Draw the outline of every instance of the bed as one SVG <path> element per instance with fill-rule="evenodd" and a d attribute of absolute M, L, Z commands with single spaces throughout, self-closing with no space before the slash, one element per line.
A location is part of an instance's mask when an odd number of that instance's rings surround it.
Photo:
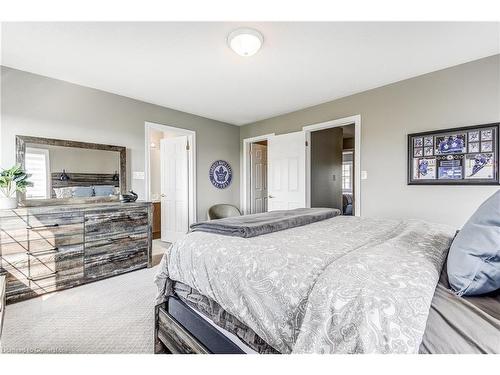
<path fill-rule="evenodd" d="M 500 298 L 497 293 L 479 298 L 458 297 L 450 291 L 443 269 L 449 247 L 455 233 L 452 227 L 413 220 L 401 221 L 340 216 L 252 238 L 230 237 L 214 233 L 194 232 L 172 246 L 162 259 L 156 280 L 158 295 L 155 311 L 155 352 L 180 353 L 475 353 L 500 353 Z"/>

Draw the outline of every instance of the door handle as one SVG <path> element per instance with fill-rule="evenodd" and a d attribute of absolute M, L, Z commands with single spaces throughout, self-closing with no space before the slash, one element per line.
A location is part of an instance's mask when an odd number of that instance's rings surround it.
<path fill-rule="evenodd" d="M 271 199 L 276 197 L 272 195 L 269 195 L 268 198 Z"/>
<path fill-rule="evenodd" d="M 165 194 L 161 194 L 160 197 L 164 198 L 167 196 Z"/>

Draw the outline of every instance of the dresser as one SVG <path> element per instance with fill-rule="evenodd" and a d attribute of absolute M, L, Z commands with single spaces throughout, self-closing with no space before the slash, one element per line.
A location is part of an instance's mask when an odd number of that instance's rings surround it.
<path fill-rule="evenodd" d="M 55 206 L 31 207 L 0 211 L 0 272 L 6 279 L 5 292 L 7 303 L 11 303 L 113 276 L 151 266 L 152 216 L 152 204 L 145 202 L 123 203 L 103 203 L 72 204 Z"/>
<path fill-rule="evenodd" d="M 4 274 L 0 273 L 0 354 L 1 352 L 1 342 L 3 326 L 3 322 L 5 313 L 5 289 L 6 283 L 5 285 L 6 278 Z"/>

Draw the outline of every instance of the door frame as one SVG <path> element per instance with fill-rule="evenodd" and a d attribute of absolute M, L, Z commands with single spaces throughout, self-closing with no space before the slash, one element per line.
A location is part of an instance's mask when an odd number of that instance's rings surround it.
<path fill-rule="evenodd" d="M 190 225 L 197 222 L 197 210 L 196 179 L 196 132 L 194 131 L 167 125 L 150 122 L 145 121 L 145 126 L 145 183 L 145 201 L 151 201 L 151 185 L 150 156 L 151 156 L 149 139 L 151 130 L 164 131 L 172 131 L 180 135 L 184 135 L 188 137 L 189 146 L 188 161 L 189 168 L 188 179 L 188 225 Z"/>
<path fill-rule="evenodd" d="M 308 147 L 306 147 L 306 206 L 311 207 L 311 146 L 311 132 L 321 130 L 354 124 L 355 128 L 354 166 L 354 210 L 355 216 L 361 216 L 361 114 L 347 117 L 305 126 L 301 129 L 306 133 L 306 140 Z"/>
<path fill-rule="evenodd" d="M 251 167 L 250 163 L 251 161 L 249 156 L 250 152 L 250 144 L 261 141 L 267 141 L 275 135 L 275 133 L 271 133 L 264 135 L 248 138 L 243 139 L 243 146 L 242 150 L 243 154 L 241 165 L 241 169 L 242 171 L 241 175 L 240 192 L 240 202 L 241 210 L 243 214 L 249 214 L 250 208 L 250 177 Z"/>

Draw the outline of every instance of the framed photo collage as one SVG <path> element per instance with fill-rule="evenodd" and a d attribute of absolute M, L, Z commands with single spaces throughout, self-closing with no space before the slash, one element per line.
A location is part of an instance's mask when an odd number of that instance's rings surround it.
<path fill-rule="evenodd" d="M 500 123 L 496 123 L 469 127 L 449 129 L 408 135 L 408 185 L 490 185 L 499 184 L 498 167 L 498 136 Z"/>

